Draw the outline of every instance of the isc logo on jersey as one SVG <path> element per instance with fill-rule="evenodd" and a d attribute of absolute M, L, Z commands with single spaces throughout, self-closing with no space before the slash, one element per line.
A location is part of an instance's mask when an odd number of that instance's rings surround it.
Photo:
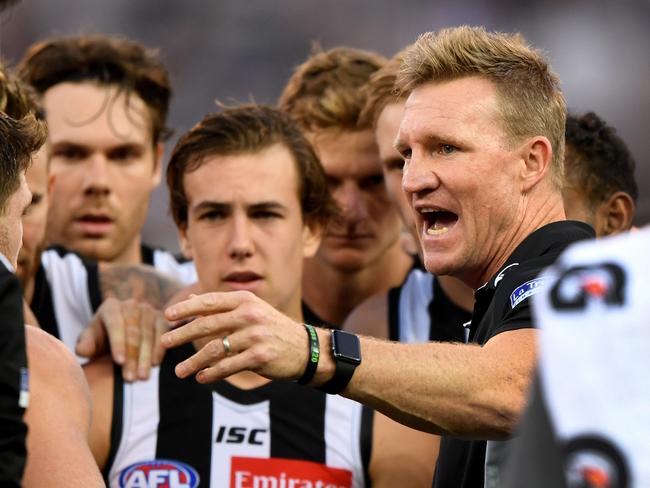
<path fill-rule="evenodd" d="M 196 488 L 199 483 L 199 478 L 198 474 L 191 466 L 177 461 L 167 460 L 154 460 L 143 462 L 135 463 L 122 470 L 119 480 L 119 484 L 120 488 Z"/>

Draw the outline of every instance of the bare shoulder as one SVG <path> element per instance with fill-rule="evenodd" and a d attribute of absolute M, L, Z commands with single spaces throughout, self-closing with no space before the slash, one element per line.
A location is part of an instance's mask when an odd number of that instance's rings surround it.
<path fill-rule="evenodd" d="M 29 454 L 23 482 L 23 487 L 85 487 L 104 486 L 100 473 L 91 455 L 88 443 L 91 404 L 88 386 L 80 367 L 73 356 L 59 340 L 39 329 L 26 325 L 27 348 L 30 374 L 30 402 L 24 417 L 29 429 L 27 444 Z M 69 459 L 76 459 L 72 466 Z"/>
<path fill-rule="evenodd" d="M 387 487 L 398 486 L 427 488 L 431 486 L 434 470 L 439 448 L 439 436 L 415 430 L 401 424 L 376 411 L 373 422 L 373 440 L 369 470 L 373 487 Z"/>
<path fill-rule="evenodd" d="M 370 297 L 363 302 L 350 313 L 343 326 L 344 330 L 358 334 L 370 336 L 383 339 L 387 339 L 389 335 L 388 326 L 388 293 L 382 293 Z"/>
<path fill-rule="evenodd" d="M 26 325 L 26 341 L 31 381 L 39 384 L 42 388 L 49 389 L 64 387 L 67 391 L 75 391 L 89 400 L 88 388 L 81 369 L 72 353 L 67 349 L 63 343 L 48 333 L 36 327 Z"/>

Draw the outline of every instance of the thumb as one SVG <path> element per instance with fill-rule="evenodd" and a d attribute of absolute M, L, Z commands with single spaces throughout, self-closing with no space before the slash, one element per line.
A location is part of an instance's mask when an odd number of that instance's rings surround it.
<path fill-rule="evenodd" d="M 77 340 L 77 343 L 75 349 L 76 354 L 83 357 L 91 358 L 95 357 L 104 352 L 105 352 L 107 339 L 105 331 L 101 324 L 101 321 L 96 314 L 87 328 L 82 331 Z"/>

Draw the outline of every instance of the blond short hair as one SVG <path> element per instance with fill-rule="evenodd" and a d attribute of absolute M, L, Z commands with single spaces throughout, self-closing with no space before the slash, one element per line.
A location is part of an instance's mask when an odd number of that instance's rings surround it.
<path fill-rule="evenodd" d="M 543 135 L 549 139 L 553 152 L 551 172 L 553 182 L 558 188 L 562 187 L 566 114 L 566 103 L 559 86 L 559 78 L 553 73 L 545 56 L 538 50 L 531 47 L 520 34 L 509 34 L 487 31 L 481 27 L 461 26 L 423 34 L 406 52 L 397 77 L 396 88 L 406 94 L 424 83 L 448 81 L 468 76 L 481 76 L 495 84 L 500 108 L 500 118 L 505 132 L 512 144 L 533 135 Z"/>
<path fill-rule="evenodd" d="M 399 52 L 392 58 L 381 68 L 372 74 L 368 82 L 363 88 L 363 94 L 365 98 L 365 105 L 361 111 L 359 119 L 361 125 L 375 127 L 378 119 L 385 107 L 393 103 L 397 103 L 405 101 L 408 94 L 397 90 L 395 86 L 398 73 L 403 61 L 406 49 Z"/>
<path fill-rule="evenodd" d="M 365 104 L 365 93 L 361 89 L 368 81 L 371 75 L 385 64 L 386 58 L 372 52 L 346 47 L 338 47 L 328 51 L 316 50 L 304 63 L 297 67 L 287 84 L 279 100 L 279 107 L 289 113 L 299 124 L 303 130 L 314 131 L 327 129 L 358 130 L 369 128 L 360 124 L 360 113 Z"/>

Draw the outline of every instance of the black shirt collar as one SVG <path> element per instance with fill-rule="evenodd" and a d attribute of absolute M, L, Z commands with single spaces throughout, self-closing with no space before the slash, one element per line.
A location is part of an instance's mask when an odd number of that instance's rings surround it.
<path fill-rule="evenodd" d="M 595 237 L 595 230 L 590 226 L 583 222 L 567 220 L 550 223 L 538 229 L 529 235 L 518 245 L 502 267 L 482 286 L 476 290 L 475 296 L 488 291 L 494 291 L 504 274 L 511 268 L 516 267 L 519 263 L 544 254 L 553 249 L 561 249 L 576 241 Z"/>

